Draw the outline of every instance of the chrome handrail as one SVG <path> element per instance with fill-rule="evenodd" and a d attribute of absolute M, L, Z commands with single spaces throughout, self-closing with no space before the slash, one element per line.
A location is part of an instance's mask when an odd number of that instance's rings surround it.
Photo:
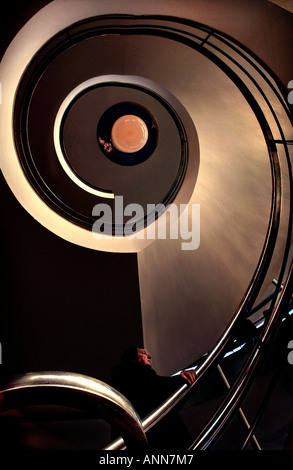
<path fill-rule="evenodd" d="M 239 306 L 226 330 L 213 349 L 197 369 L 197 378 L 191 387 L 183 386 L 179 389 L 151 414 L 143 420 L 143 426 L 146 432 L 176 406 L 185 395 L 197 384 L 199 379 L 205 375 L 207 371 L 215 365 L 232 336 L 234 328 L 240 319 L 247 316 L 251 310 L 259 292 L 260 288 L 263 283 L 272 258 L 278 233 L 280 221 L 281 203 L 281 183 L 280 166 L 276 146 L 270 129 L 261 109 L 257 109 L 257 105 L 255 103 L 255 111 L 257 111 L 259 122 L 262 128 L 270 157 L 272 174 L 273 186 L 271 211 L 269 224 L 266 237 L 260 258 L 254 274 L 246 292 Z M 108 449 L 118 449 L 123 445 L 123 441 L 118 439 L 111 443 Z M 282 139 L 284 142 L 286 155 L 288 161 L 288 154 L 285 140 L 282 133 Z M 272 113 L 280 129 L 279 123 L 274 112 Z M 284 256 L 288 256 L 288 246 Z M 231 395 L 234 391 L 234 387 L 231 387 Z M 288 232 L 287 245 L 289 237 Z M 251 95 L 250 99 L 253 99 Z"/>
<path fill-rule="evenodd" d="M 250 385 L 254 379 L 260 359 L 265 356 L 267 351 L 266 347 L 269 343 L 276 332 L 276 326 L 280 324 L 283 307 L 288 304 L 288 298 L 291 294 L 293 281 L 293 263 L 292 263 L 285 283 L 285 287 L 281 292 L 274 309 L 270 317 L 267 321 L 260 336 L 258 343 L 254 347 L 243 368 L 227 396 L 219 406 L 207 425 L 189 448 L 193 450 L 199 449 L 204 450 L 208 448 L 210 444 L 217 436 L 222 428 L 237 409 Z"/>
<path fill-rule="evenodd" d="M 101 417 L 117 428 L 121 433 L 125 442 L 129 448 L 144 449 L 147 445 L 147 441 L 140 418 L 130 402 L 120 393 L 102 381 L 84 375 L 68 372 L 52 372 L 32 372 L 6 379 L 6 383 L 2 384 L 0 391 L 0 412 L 10 410 L 21 405 L 34 405 L 38 404 L 45 405 L 54 403 L 67 405 L 78 406 L 91 412 L 96 416 Z"/>
<path fill-rule="evenodd" d="M 261 360 L 261 355 L 265 350 L 264 345 L 270 342 L 272 334 L 275 330 L 274 323 L 282 311 L 283 303 L 287 304 L 287 298 L 284 302 L 282 298 L 289 296 L 293 289 L 289 286 L 293 284 L 293 273 L 288 275 L 286 284 L 283 288 L 279 298 L 279 302 L 275 309 L 273 316 L 271 316 L 258 342 L 251 353 L 250 357 L 242 371 L 238 376 L 238 382 L 230 386 L 229 395 L 225 398 L 223 404 L 218 407 L 216 412 L 210 421 L 206 432 L 210 433 L 214 430 L 213 438 L 217 435 L 228 418 L 222 421 L 226 413 L 232 414 L 233 411 L 237 409 L 237 405 L 243 396 L 249 379 L 251 380 L 249 373 L 255 369 L 257 364 Z M 193 385 L 189 387 L 185 385 L 182 386 L 160 406 L 142 421 L 143 428 L 146 432 L 176 406 L 183 398 L 197 383 L 199 378 L 209 367 L 207 358 L 200 367 L 196 368 L 197 378 Z M 125 444 L 124 440 L 120 437 L 113 441 L 104 448 L 104 450 L 116 450 L 124 448 Z M 199 437 L 192 445 L 193 450 L 199 448 L 202 442 Z M 293 271 L 293 263 L 290 270 Z M 213 440 L 210 437 L 209 443 Z M 221 427 L 217 427 L 220 423 Z M 235 399 L 237 396 L 237 402 Z"/>

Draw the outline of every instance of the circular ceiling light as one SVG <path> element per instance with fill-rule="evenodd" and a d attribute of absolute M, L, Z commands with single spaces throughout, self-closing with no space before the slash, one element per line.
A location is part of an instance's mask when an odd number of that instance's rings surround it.
<path fill-rule="evenodd" d="M 142 163 L 151 157 L 156 150 L 158 158 L 159 128 L 157 120 L 158 116 L 154 118 L 155 113 L 152 105 L 144 100 L 138 95 L 136 101 L 121 101 L 107 108 L 100 118 L 97 129 L 97 137 L 100 148 L 105 156 L 114 163 L 125 166 L 136 166 Z M 141 87 L 136 86 L 137 90 Z"/>
<path fill-rule="evenodd" d="M 142 149 L 145 145 L 147 141 L 148 137 L 148 130 L 146 125 L 142 119 L 137 116 L 133 115 L 124 115 L 119 118 L 114 124 L 111 132 L 111 136 L 113 144 L 116 148 L 122 152 L 129 153 L 137 152 Z"/>

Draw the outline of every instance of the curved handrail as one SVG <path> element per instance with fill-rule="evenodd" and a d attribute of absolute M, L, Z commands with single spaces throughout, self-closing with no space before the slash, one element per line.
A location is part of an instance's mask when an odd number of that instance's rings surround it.
<path fill-rule="evenodd" d="M 273 184 L 272 207 L 268 231 L 261 256 L 252 280 L 228 328 L 208 356 L 197 368 L 197 379 L 191 387 L 183 386 L 179 389 L 151 414 L 143 420 L 143 427 L 146 432 L 176 406 L 191 389 L 197 384 L 199 379 L 205 375 L 207 371 L 215 365 L 233 334 L 234 328 L 240 319 L 249 314 L 260 288 L 264 281 L 273 254 L 280 221 L 281 183 L 279 161 L 274 139 L 260 108 L 258 117 L 265 136 L 271 161 Z M 276 301 L 279 293 L 285 264 L 288 258 L 291 229 L 290 225 L 291 217 L 289 223 L 285 253 L 278 285 L 273 297 L 275 306 L 274 310 L 261 335 L 260 343 L 255 346 L 246 364 L 234 384 L 224 402 L 218 409 L 206 428 L 204 439 L 200 437 L 194 444 L 193 448 L 199 447 L 205 439 L 209 444 L 222 428 L 243 397 L 253 379 L 258 364 L 264 352 L 264 347 L 269 341 L 274 331 L 281 307 L 284 301 Z M 290 162 L 286 140 L 274 109 L 269 106 L 282 137 L 284 147 L 289 168 Z M 123 445 L 123 439 L 117 439 L 106 449 L 118 449 Z M 284 300 L 287 296 L 289 280 L 280 295 Z M 269 83 L 279 99 L 281 98 L 276 89 Z M 263 92 L 261 92 L 267 103 L 269 103 Z M 254 78 L 252 83 L 256 84 Z M 189 45 L 186 39 L 185 44 Z M 256 87 L 261 91 L 260 86 Z M 173 39 L 177 35 L 173 34 Z M 290 170 L 290 179 L 292 174 Z"/>
<path fill-rule="evenodd" d="M 126 444 L 129 448 L 144 449 L 148 443 L 139 417 L 129 401 L 120 393 L 113 388 L 101 381 L 84 375 L 74 373 L 62 372 L 34 372 L 10 378 L 2 386 L 0 390 L 0 412 L 10 410 L 23 404 L 23 405 L 50 404 L 54 403 L 63 404 L 67 406 L 71 404 L 75 407 L 79 406 L 90 411 L 98 416 L 115 425 L 120 431 Z"/>
<path fill-rule="evenodd" d="M 243 368 L 230 391 L 206 426 L 191 446 L 190 449 L 194 450 L 199 449 L 207 449 L 213 440 L 216 438 L 220 431 L 240 405 L 247 391 L 255 377 L 260 360 L 266 356 L 267 352 L 267 347 L 276 332 L 276 327 L 280 323 L 283 308 L 288 304 L 288 299 L 292 292 L 293 280 L 293 262 L 284 287 L 281 293 L 272 314 L 267 321 L 258 342 L 253 349 Z"/>
<path fill-rule="evenodd" d="M 239 320 L 248 313 L 251 309 L 259 291 L 264 281 L 274 250 L 280 222 L 281 198 L 281 184 L 280 167 L 277 153 L 273 137 L 265 117 L 255 101 L 254 106 L 254 110 L 257 116 L 265 137 L 270 157 L 273 183 L 271 213 L 267 233 L 262 252 L 252 279 L 242 300 L 229 325 L 213 349 L 202 363 L 197 369 L 197 378 L 191 387 L 183 386 L 179 389 L 166 401 L 152 413 L 143 421 L 143 426 L 146 432 L 177 405 L 182 398 L 195 386 L 200 378 L 211 368 L 216 364 L 232 335 L 234 329 Z M 120 448 L 122 442 L 117 440 L 114 444 L 113 442 L 109 448 Z M 249 95 L 249 99 L 253 102 L 253 97 Z M 240 86 L 239 81 L 237 76 L 238 85 Z M 248 94 L 251 93 L 247 90 Z"/>
<path fill-rule="evenodd" d="M 288 299 L 292 296 L 293 273 L 288 276 L 286 284 L 283 288 L 282 295 L 279 300 L 279 305 L 277 306 L 273 317 L 270 317 L 269 321 L 260 338 L 243 369 L 237 378 L 238 382 L 231 387 L 229 394 L 220 405 L 211 419 L 205 429 L 206 435 L 203 430 L 201 435 L 194 442 L 190 448 L 194 450 L 198 448 L 206 448 L 218 434 L 228 420 L 237 411 L 240 400 L 241 401 L 255 374 L 257 365 L 260 361 L 262 356 L 267 350 L 266 345 L 270 343 L 272 336 L 276 329 L 272 324 L 282 312 L 284 305 L 288 305 Z M 192 393 L 191 388 L 196 385 L 197 381 L 190 387 L 184 385 L 177 390 L 173 395 L 141 422 L 146 433 L 152 426 L 153 426 L 175 406 L 183 399 L 186 394 Z M 115 450 L 123 448 L 125 443 L 121 437 L 115 440 L 103 449 L 108 450 Z M 204 436 L 209 442 L 203 446 Z M 248 435 L 247 440 L 252 433 L 250 426 L 250 431 Z M 213 436 L 208 439 L 208 435 L 213 432 Z M 279 317 L 279 323 L 283 319 Z M 237 401 L 234 401 L 236 396 Z M 196 370 L 198 375 L 198 368 Z"/>
<path fill-rule="evenodd" d="M 143 426 L 146 432 L 154 425 L 183 399 L 205 374 L 211 368 L 215 365 L 233 334 L 234 328 L 240 319 L 249 315 L 255 301 L 258 292 L 265 279 L 268 267 L 272 258 L 278 231 L 280 221 L 281 199 L 281 180 L 279 162 L 275 141 L 267 123 L 266 119 L 261 110 L 259 108 L 260 113 L 258 116 L 266 140 L 271 162 L 273 185 L 272 204 L 269 224 L 267 235 L 259 262 L 250 284 L 236 312 L 227 329 L 214 348 L 202 362 L 197 369 L 197 379 L 191 387 L 183 386 L 179 389 L 167 400 L 151 414 L 143 420 Z M 279 121 L 273 108 L 269 106 L 271 112 L 281 134 L 290 174 L 289 173 L 290 180 L 292 175 L 290 167 L 290 162 L 286 140 L 281 127 Z M 246 377 L 248 369 L 245 369 L 239 378 L 239 382 L 236 386 L 240 398 L 240 389 L 243 393 L 246 388 Z M 291 216 L 288 229 L 286 247 L 284 251 L 284 258 L 281 273 L 284 274 L 284 266 L 287 261 L 289 252 L 289 244 L 291 229 L 290 224 Z M 291 115 L 280 96 L 278 91 L 265 76 L 266 81 L 273 90 L 280 101 L 291 121 L 292 119 Z M 248 368 L 258 362 L 262 352 L 257 345 Z M 111 449 L 120 448 L 124 441 L 118 439 L 107 448 Z M 282 280 L 280 279 L 276 291 L 272 297 L 276 303 Z M 269 102 L 267 98 L 258 85 L 257 87 L 268 104 Z M 230 389 L 230 396 L 235 396 L 235 386 Z M 265 328 L 264 332 L 271 333 L 271 329 Z M 265 335 L 261 341 L 266 342 Z M 286 292 L 286 288 L 282 293 L 283 297 Z M 250 64 L 258 69 L 250 60 Z M 252 82 L 255 86 L 256 82 L 253 78 Z M 261 77 L 265 78 L 263 72 Z M 278 315 L 275 312 L 274 318 Z M 208 31 L 213 35 L 213 31 Z M 233 63 L 237 63 L 233 58 Z M 226 45 L 229 42 L 225 40 Z M 239 67 L 244 71 L 243 67 Z M 246 74 L 251 78 L 250 74 Z"/>

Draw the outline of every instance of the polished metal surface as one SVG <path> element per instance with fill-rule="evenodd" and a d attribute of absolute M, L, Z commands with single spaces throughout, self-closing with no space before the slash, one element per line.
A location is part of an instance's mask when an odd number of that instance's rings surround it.
<path fill-rule="evenodd" d="M 260 96 L 260 102 L 265 98 L 269 107 L 269 112 L 265 109 L 266 105 L 260 104 L 263 110 L 273 132 L 276 143 L 281 135 L 281 140 L 284 144 L 284 154 L 282 149 L 278 147 L 279 157 L 275 147 L 268 144 L 272 137 L 268 135 L 264 142 L 264 148 L 268 145 L 268 148 L 264 154 L 268 151 L 268 156 L 272 148 L 274 148 L 271 158 L 271 162 L 273 191 L 270 191 L 269 186 L 266 191 L 262 177 L 264 168 L 261 169 L 260 163 L 263 158 L 259 158 L 252 166 L 254 174 L 257 174 L 258 167 L 260 171 L 258 178 L 262 183 L 261 188 L 256 183 L 257 191 L 257 197 L 261 196 L 259 191 L 264 190 L 262 198 L 263 202 L 272 195 L 271 204 L 271 221 L 269 225 L 270 229 L 266 235 L 266 224 L 267 216 L 263 217 L 264 231 L 263 245 L 260 250 L 259 254 L 260 263 L 256 270 L 251 284 L 247 291 L 248 299 L 251 289 L 253 290 L 257 281 L 258 276 L 257 272 L 262 264 L 267 266 L 263 271 L 259 288 L 265 278 L 266 270 L 269 269 L 267 278 L 262 287 L 262 293 L 272 281 L 272 273 L 281 269 L 280 276 L 280 284 L 286 275 L 285 268 L 290 267 L 289 248 L 291 239 L 290 234 L 291 227 L 290 216 L 292 209 L 292 182 L 292 174 L 290 168 L 290 153 L 286 141 L 289 142 L 292 136 L 292 125 L 290 121 L 290 115 L 286 116 L 286 104 L 276 88 L 273 90 L 275 85 L 272 80 L 273 89 L 268 81 L 263 87 L 256 81 L 261 77 L 257 77 L 257 71 L 251 76 L 245 72 L 245 83 L 247 84 L 247 77 L 252 81 L 252 85 L 254 96 Z M 193 289 L 195 276 L 190 276 L 190 268 L 192 264 L 188 264 L 189 269 L 185 270 L 179 268 L 178 262 L 174 262 L 173 275 L 172 270 L 168 269 L 174 258 L 174 244 L 173 242 L 172 260 L 166 256 L 167 264 L 162 267 L 162 254 L 165 246 L 157 247 L 158 252 L 150 259 L 154 245 L 148 248 L 148 257 L 142 258 L 146 254 L 146 250 L 139 255 L 139 259 L 143 259 L 141 273 L 141 285 L 143 286 L 143 282 L 148 282 L 148 287 L 144 289 L 148 294 L 143 304 L 143 308 L 150 313 L 145 315 L 145 325 L 149 326 L 144 330 L 151 332 L 150 324 L 161 325 L 163 331 L 169 330 L 167 336 L 173 332 L 177 335 L 169 342 L 173 345 L 177 343 L 177 348 L 174 348 L 174 352 L 179 350 L 182 343 L 186 346 L 186 340 L 189 336 L 182 333 L 178 335 L 178 319 L 182 314 L 182 305 L 186 304 L 183 299 L 186 298 L 186 293 L 189 277 L 191 294 L 188 295 L 189 302 L 196 297 Z M 211 420 L 213 426 L 207 427 L 207 432 L 211 433 L 212 427 L 219 429 L 225 421 L 224 416 L 231 413 L 231 408 L 235 407 L 237 402 L 243 394 L 250 377 L 248 371 L 254 367 L 259 360 L 261 354 L 257 346 L 251 358 L 239 379 L 239 383 L 234 387 L 229 399 L 222 410 L 215 419 Z M 223 293 L 227 294 L 227 285 L 231 286 L 231 281 L 234 282 L 239 266 L 234 264 L 234 270 L 225 274 L 222 279 L 218 276 L 217 281 L 211 290 L 215 296 L 214 312 L 212 314 L 213 321 L 215 319 L 214 315 L 217 308 L 217 299 L 223 300 Z M 199 367 L 198 371 L 199 377 L 211 363 L 218 347 L 225 339 L 229 333 L 229 329 L 225 331 L 221 340 L 208 356 L 208 359 Z M 247 223 L 250 228 L 249 234 L 253 236 L 254 229 L 259 232 L 260 225 L 256 223 L 251 226 L 248 219 L 253 215 L 246 210 L 246 203 L 242 202 L 239 206 L 238 211 L 244 210 L 243 214 L 247 213 Z M 167 401 L 143 423 L 148 426 L 152 421 L 156 422 L 160 415 L 166 413 Z M 149 348 L 160 352 L 159 356 L 162 357 L 162 342 L 156 342 L 152 332 L 149 337 Z M 170 306 L 174 306 L 175 301 L 179 301 L 181 305 L 177 305 L 174 310 L 174 315 L 176 315 L 177 329 L 172 322 L 170 326 Z M 201 265 L 195 263 L 196 268 L 201 274 L 207 270 L 206 264 L 209 254 L 208 252 L 206 259 L 202 261 Z M 155 265 L 155 272 L 159 275 L 156 277 L 150 275 L 146 268 L 146 260 L 149 261 L 152 270 Z M 159 316 L 162 311 L 162 295 L 166 295 L 167 300 L 165 302 L 166 308 L 161 321 Z M 194 326 L 198 321 L 197 312 L 190 320 L 188 330 Z M 232 246 L 228 247 L 220 252 L 226 255 L 230 248 L 237 249 L 235 243 L 235 239 L 231 239 Z M 239 251 L 236 257 L 237 261 L 240 259 L 240 252 L 243 248 L 245 239 L 238 247 Z M 166 358 L 169 357 L 172 350 L 169 345 L 163 362 L 166 366 Z M 181 296 L 172 297 L 172 301 L 170 303 L 170 294 L 180 291 Z M 282 212 L 280 209 L 281 187 L 282 180 L 282 189 L 283 201 Z M 152 290 L 157 293 L 157 298 L 151 299 L 149 295 Z M 204 275 L 203 278 L 211 287 L 210 281 L 211 277 Z M 261 208 L 260 203 L 252 203 L 250 207 Z M 197 275 L 195 284 L 198 288 L 200 280 L 200 275 Z M 193 340 L 196 336 L 198 343 L 198 335 L 195 325 Z M 281 237 L 277 238 L 279 224 L 281 227 Z M 240 313 L 241 309 L 245 310 L 243 305 L 233 319 L 232 323 Z M 268 248 L 269 244 L 271 244 L 269 257 L 269 261 L 267 264 Z M 174 355 L 170 361 L 173 367 L 176 360 Z M 208 292 L 207 285 L 206 288 L 199 289 L 199 292 Z M 229 223 L 226 226 L 230 228 L 232 218 L 230 213 Z M 179 396 L 184 394 L 184 388 L 178 391 Z M 233 198 L 234 201 L 240 202 L 239 195 Z M 198 307 L 195 302 L 193 311 L 198 312 Z M 162 284 L 162 279 L 164 283 L 167 272 L 168 278 L 166 284 Z M 223 285 L 219 288 L 219 279 L 223 280 Z M 279 99 L 284 109 L 284 113 L 279 106 Z M 290 289 L 290 282 L 292 282 L 289 277 L 287 289 Z M 170 279 L 173 279 L 173 283 L 172 288 L 170 288 Z M 229 192 L 231 185 L 226 186 L 226 191 Z M 196 188 L 195 193 L 199 190 L 199 180 Z M 206 332 L 210 331 L 207 327 L 201 329 Z M 186 273 L 187 277 L 182 279 L 182 273 Z M 205 136 L 199 130 L 199 137 Z M 250 254 L 255 256 L 256 252 L 249 251 Z M 179 289 L 174 286 L 181 282 Z M 253 157 L 257 155 L 257 151 L 253 151 Z M 186 318 L 181 322 L 186 326 Z M 207 310 L 204 308 L 204 315 L 207 316 Z M 226 140 L 230 142 L 231 133 Z M 284 258 L 283 268 L 281 267 L 283 256 Z M 243 291 L 243 287 L 239 293 L 241 297 Z M 220 158 L 215 158 L 215 162 L 220 161 Z M 173 403 L 176 403 L 178 396 L 174 399 Z M 241 106 L 243 113 L 246 107 Z M 247 179 L 246 184 L 248 190 L 249 184 Z M 256 193 L 250 195 L 250 197 L 255 197 Z M 219 144 L 218 151 L 223 147 Z M 233 126 L 228 126 L 230 132 Z M 245 155 L 251 157 L 248 151 Z M 213 152 L 217 155 L 216 147 Z M 205 342 L 208 336 L 205 333 Z M 178 256 L 180 256 L 180 251 L 178 248 Z M 232 316 L 234 315 L 233 309 L 231 310 Z M 148 339 L 147 332 L 144 337 Z M 248 170 L 247 174 L 253 175 Z M 253 143 L 250 136 L 250 144 Z M 237 289 L 233 288 L 234 294 Z M 229 264 L 233 266 L 232 260 Z M 247 280 L 249 285 L 249 274 Z M 207 236 L 208 231 L 203 235 Z M 195 448 L 200 448 L 200 444 Z M 142 289 L 142 299 L 143 297 L 143 288 Z M 180 271 L 180 277 L 177 276 Z M 251 274 L 255 271 L 252 269 Z M 225 284 L 228 279 L 229 283 Z M 180 367 L 179 361 L 177 366 Z M 169 404 L 173 401 L 170 399 Z M 250 122 L 254 121 L 250 118 Z M 218 295 L 214 294 L 218 291 Z M 270 238 L 270 243 L 267 243 Z M 162 338 L 162 335 L 157 334 Z"/>
<path fill-rule="evenodd" d="M 84 408 L 95 416 L 101 417 L 119 429 L 123 436 L 124 440 L 130 448 L 139 448 L 143 449 L 147 443 L 140 419 L 138 415 L 128 400 L 113 388 L 99 380 L 79 374 L 64 372 L 51 372 L 37 372 L 29 373 L 9 379 L 6 383 L 2 384 L 0 391 L 1 397 L 1 406 L 0 411 L 2 412 L 23 406 L 35 405 L 62 404 L 66 406 L 70 406 Z"/>

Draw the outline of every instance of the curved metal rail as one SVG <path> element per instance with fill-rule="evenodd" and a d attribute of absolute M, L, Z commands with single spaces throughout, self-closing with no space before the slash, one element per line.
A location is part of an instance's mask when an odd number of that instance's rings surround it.
<path fill-rule="evenodd" d="M 248 391 L 257 372 L 260 361 L 264 356 L 266 346 L 271 340 L 280 322 L 283 308 L 288 304 L 292 289 L 292 267 L 288 267 L 289 254 L 292 231 L 292 171 L 288 146 L 290 139 L 286 137 L 277 114 L 271 104 L 269 99 L 255 78 L 233 57 L 211 42 L 213 36 L 227 45 L 251 66 L 270 87 L 292 124 L 292 115 L 287 103 L 270 76 L 270 72 L 259 66 L 253 57 L 241 47 L 228 38 L 218 32 L 186 20 L 169 18 L 169 21 L 177 21 L 206 32 L 207 36 L 203 38 L 199 35 L 169 27 L 167 36 L 175 40 L 180 40 L 186 45 L 198 50 L 200 41 L 201 52 L 205 53 L 204 49 L 208 44 L 211 48 L 206 54 L 213 61 L 212 49 L 222 52 L 225 60 L 230 60 L 243 73 L 250 79 L 252 89 L 254 86 L 264 99 L 281 136 L 281 140 L 274 137 L 268 122 L 267 117 L 254 98 L 251 92 L 238 76 L 223 62 L 217 57 L 213 59 L 234 81 L 251 105 L 262 128 L 266 140 L 271 163 L 273 186 L 271 213 L 267 234 L 262 253 L 253 277 L 242 301 L 228 327 L 213 349 L 202 361 L 197 368 L 197 379 L 191 387 L 183 386 L 143 421 L 143 427 L 146 432 L 157 423 L 186 397 L 204 376 L 220 361 L 227 344 L 231 339 L 240 320 L 249 316 L 265 278 L 273 256 L 280 223 L 282 190 L 279 157 L 276 144 L 283 144 L 289 177 L 290 203 L 288 222 L 288 228 L 282 264 L 276 288 L 272 298 L 271 308 L 275 307 L 270 318 L 265 324 L 260 338 L 260 342 L 256 345 L 234 384 L 230 388 L 228 395 L 192 445 L 191 449 L 207 448 L 220 432 L 222 428 L 239 406 L 245 395 Z M 124 444 L 122 439 L 118 439 L 105 448 L 109 450 L 122 448 Z M 284 283 L 285 268 L 290 269 L 287 279 Z M 160 27 L 158 26 L 155 34 L 159 34 Z M 193 43 L 191 37 L 198 42 Z M 161 17 L 151 17 L 162 20 Z"/>
<path fill-rule="evenodd" d="M 253 349 L 249 357 L 230 391 L 206 426 L 190 447 L 194 450 L 199 449 L 207 449 L 217 437 L 228 421 L 238 409 L 250 388 L 252 383 L 256 376 L 260 362 L 264 360 L 267 356 L 268 351 L 267 347 L 270 343 L 276 333 L 276 329 L 281 321 L 283 308 L 288 304 L 288 296 L 291 292 L 287 289 L 282 293 L 276 306 L 272 314 L 265 325 L 258 343 Z M 291 272 L 288 277 L 287 282 L 288 287 L 293 285 L 293 272 L 291 268 Z"/>
<path fill-rule="evenodd" d="M 2 386 L 0 392 L 1 399 L 0 404 L 0 410 L 1 412 L 13 409 L 20 406 L 56 404 L 61 405 L 79 407 L 88 411 L 95 416 L 101 417 L 117 427 L 120 431 L 126 444 L 129 448 L 142 449 L 146 448 L 147 442 L 146 437 L 139 417 L 130 403 L 124 396 L 108 385 L 98 380 L 83 375 L 63 372 L 34 372 L 11 378 L 6 385 Z"/>

